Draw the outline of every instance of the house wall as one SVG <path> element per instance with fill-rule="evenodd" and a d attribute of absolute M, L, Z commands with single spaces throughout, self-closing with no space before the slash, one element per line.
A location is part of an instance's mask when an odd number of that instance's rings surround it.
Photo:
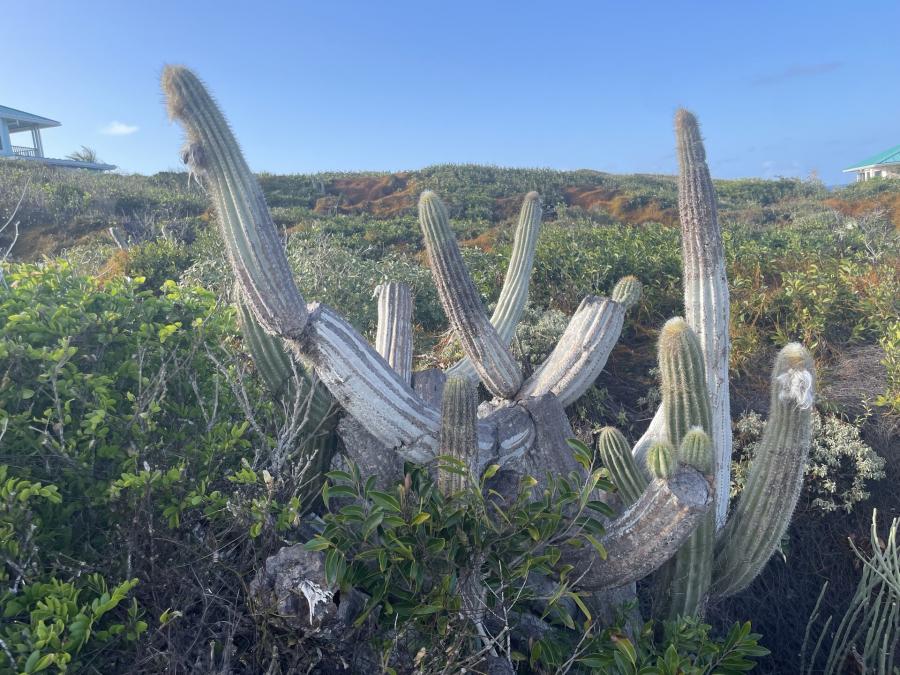
<path fill-rule="evenodd" d="M 900 178 L 900 166 L 896 165 L 889 165 L 885 166 L 877 166 L 864 169 L 857 172 L 857 182 L 864 181 L 874 178 Z"/>

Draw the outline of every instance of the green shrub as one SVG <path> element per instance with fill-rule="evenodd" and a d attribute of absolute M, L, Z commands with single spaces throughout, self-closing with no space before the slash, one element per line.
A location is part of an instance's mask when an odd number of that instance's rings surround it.
<path fill-rule="evenodd" d="M 858 426 L 845 422 L 836 415 L 816 413 L 813 417 L 813 440 L 805 474 L 804 491 L 813 508 L 827 513 L 838 510 L 849 512 L 859 503 L 869 498 L 867 484 L 884 478 L 885 459 L 861 439 Z M 735 429 L 734 444 L 735 461 L 733 465 L 732 498 L 742 490 L 753 456 L 764 431 L 765 423 L 760 415 L 752 411 L 743 415 L 734 424 Z"/>

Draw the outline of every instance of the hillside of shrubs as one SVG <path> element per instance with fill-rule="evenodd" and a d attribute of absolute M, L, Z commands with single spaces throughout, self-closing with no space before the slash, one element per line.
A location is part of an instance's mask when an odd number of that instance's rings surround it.
<path fill-rule="evenodd" d="M 288 544 L 316 541 L 315 520 L 351 532 L 334 494 L 387 500 L 351 468 L 331 474 L 324 494 L 310 499 L 288 449 L 304 423 L 301 401 L 270 396 L 244 348 L 233 301 L 233 281 L 208 196 L 189 174 L 121 175 L 58 170 L 10 160 L 0 167 L 0 359 L 0 672 L 143 673 L 454 672 L 458 612 L 448 588 L 424 586 L 418 570 L 398 572 L 390 611 L 373 612 L 356 626 L 369 669 L 354 671 L 318 639 L 308 639 L 289 623 L 261 617 L 247 590 L 266 560 Z M 519 672 L 705 673 L 857 672 L 865 638 L 839 627 L 863 622 L 854 595 L 875 549 L 870 534 L 874 510 L 881 538 L 900 510 L 896 494 L 900 465 L 900 181 L 877 180 L 831 189 L 812 179 L 716 181 L 731 295 L 731 406 L 736 443 L 732 496 L 740 494 L 768 411 L 768 372 L 777 350 L 793 340 L 806 344 L 815 358 L 820 384 L 802 496 L 780 550 L 746 592 L 710 607 L 705 624 L 695 620 L 630 626 L 624 616 L 604 625 L 574 596 L 547 619 L 560 630 L 515 650 Z M 674 177 L 446 165 L 398 174 L 259 175 L 303 297 L 331 305 L 371 339 L 377 318 L 373 289 L 385 280 L 407 282 L 415 294 L 416 369 L 452 364 L 463 353 L 450 333 L 428 266 L 416 216 L 417 195 L 429 188 L 445 199 L 466 261 L 486 308 L 497 301 L 510 253 L 516 216 L 524 193 L 537 190 L 545 207 L 528 306 L 511 348 L 527 374 L 551 352 L 582 296 L 609 293 L 621 276 L 636 275 L 645 290 L 603 372 L 587 395 L 566 411 L 585 454 L 594 452 L 600 428 L 613 423 L 633 442 L 646 430 L 659 401 L 655 347 L 660 325 L 683 311 L 676 183 Z M 436 494 L 427 471 L 410 466 L 401 493 L 419 500 L 418 516 L 396 526 L 414 538 L 422 522 L 446 537 L 424 547 L 418 565 L 440 575 L 456 537 L 479 538 L 488 527 L 477 503 L 455 511 Z M 547 536 L 528 534 L 534 519 L 564 517 L 569 488 L 562 480 L 540 511 L 515 503 L 494 550 L 498 561 L 528 561 Z M 403 552 L 346 536 L 371 561 L 401 559 Z M 894 579 L 894 610 L 877 620 L 898 622 L 900 592 Z M 850 646 L 833 664 L 828 649 L 842 638 Z"/>

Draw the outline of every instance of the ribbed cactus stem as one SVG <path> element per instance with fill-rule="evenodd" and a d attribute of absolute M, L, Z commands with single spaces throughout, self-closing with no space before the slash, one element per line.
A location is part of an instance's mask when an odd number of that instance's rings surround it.
<path fill-rule="evenodd" d="M 707 392 L 703 358 L 698 338 L 682 318 L 676 317 L 666 323 L 661 332 L 658 344 L 658 357 L 662 401 L 669 441 L 678 447 L 686 433 L 693 427 L 698 426 L 705 430 L 710 428 L 710 404 Z"/>
<path fill-rule="evenodd" d="M 412 373 L 413 344 L 412 327 L 413 305 L 412 295 L 408 284 L 397 282 L 387 282 L 376 287 L 374 294 L 377 299 L 378 319 L 375 344 L 375 348 L 406 383 L 410 384 Z"/>
<path fill-rule="evenodd" d="M 198 78 L 189 70 L 181 66 L 165 66 L 162 77 L 162 85 L 167 101 L 170 117 L 179 121 L 186 131 L 187 139 L 183 157 L 192 170 L 202 178 L 214 201 L 225 246 L 245 298 L 251 311 L 267 331 L 285 337 L 299 338 L 305 329 L 308 315 L 304 301 L 294 282 L 282 244 L 270 215 L 259 183 L 250 170 L 223 115 Z"/>
<path fill-rule="evenodd" d="M 711 440 L 705 431 L 699 427 L 694 427 L 685 434 L 678 452 L 680 462 L 685 465 L 691 466 L 707 476 L 711 478 L 714 470 L 714 454 Z"/>
<path fill-rule="evenodd" d="M 682 454 L 686 448 L 682 443 L 685 438 L 691 440 L 691 448 L 698 444 L 698 439 L 694 431 L 710 429 L 710 403 L 706 385 L 703 357 L 698 338 L 682 318 L 677 317 L 668 321 L 661 331 L 658 348 L 662 402 L 668 437 L 671 443 L 679 448 L 679 463 L 694 466 L 693 461 L 699 462 L 703 468 L 695 467 L 708 474 L 710 449 L 706 443 L 706 457 L 701 450 L 687 458 Z M 715 533 L 714 514 L 711 510 L 702 518 L 697 529 L 679 550 L 674 559 L 669 608 L 670 617 L 702 614 L 705 608 L 711 577 L 713 547 Z"/>
<path fill-rule="evenodd" d="M 464 467 L 467 475 L 462 475 L 439 466 L 438 471 L 438 487 L 445 496 L 450 496 L 461 491 L 466 487 L 468 475 L 474 470 L 477 453 L 477 391 L 475 385 L 465 378 L 453 378 L 447 380 L 443 394 L 441 417 L 440 444 L 440 454 L 453 458 Z"/>
<path fill-rule="evenodd" d="M 611 352 L 621 333 L 625 317 L 626 305 L 613 300 L 596 296 L 588 296 L 582 301 L 552 353 L 523 386 L 519 398 L 528 398 L 553 392 L 565 407 L 575 402 L 590 388 L 603 369 Z M 640 284 L 627 283 L 620 289 L 622 298 L 630 302 L 636 292 L 639 298 Z M 627 286 L 629 293 L 623 292 Z"/>
<path fill-rule="evenodd" d="M 450 226 L 446 208 L 434 193 L 427 191 L 422 194 L 419 203 L 419 218 L 434 279 L 443 306 L 454 332 L 460 340 L 464 353 L 469 357 L 481 380 L 492 394 L 504 398 L 512 398 L 518 391 L 522 382 L 521 372 L 503 340 L 486 316 L 480 298 L 463 260 L 453 232 Z"/>
<path fill-rule="evenodd" d="M 632 455 L 630 446 L 622 433 L 614 427 L 606 427 L 600 431 L 598 439 L 598 452 L 601 463 L 608 469 L 612 482 L 618 489 L 623 503 L 626 507 L 630 506 L 638 500 L 649 482 L 638 468 Z"/>
<path fill-rule="evenodd" d="M 640 299 L 643 287 L 640 281 L 634 276 L 629 275 L 620 279 L 615 286 L 611 295 L 612 300 L 622 305 L 626 311 L 636 304 Z"/>
<path fill-rule="evenodd" d="M 807 350 L 799 344 L 793 343 L 783 348 L 777 358 L 772 372 L 769 418 L 746 483 L 734 512 L 720 536 L 716 554 L 714 592 L 718 595 L 727 596 L 741 591 L 758 575 L 778 545 L 786 530 L 800 494 L 808 451 L 811 443 L 811 420 L 815 391 L 815 372 L 813 360 Z"/>
<path fill-rule="evenodd" d="M 706 427 L 714 446 L 717 501 L 715 512 L 718 529 L 724 525 L 729 493 L 732 440 L 728 376 L 730 347 L 729 319 L 730 305 L 723 246 L 717 215 L 716 194 L 707 164 L 705 151 L 696 117 L 684 109 L 677 111 L 675 119 L 677 150 L 679 159 L 678 198 L 682 235 L 683 273 L 685 316 L 688 324 L 698 336 L 705 359 L 707 386 L 711 403 L 711 427 Z"/>
<path fill-rule="evenodd" d="M 648 471 L 654 478 L 667 479 L 672 477 L 677 470 L 678 466 L 677 456 L 674 447 L 667 441 L 658 441 L 651 446 L 647 454 L 647 458 L 646 462 Z"/>
<path fill-rule="evenodd" d="M 521 208 L 510 259 L 502 289 L 490 322 L 496 329 L 503 343 L 508 346 L 515 334 L 516 328 L 528 299 L 530 281 L 541 223 L 542 211 L 538 192 L 529 192 L 525 197 Z M 446 371 L 449 377 L 458 377 L 477 378 L 477 373 L 467 356 Z"/>

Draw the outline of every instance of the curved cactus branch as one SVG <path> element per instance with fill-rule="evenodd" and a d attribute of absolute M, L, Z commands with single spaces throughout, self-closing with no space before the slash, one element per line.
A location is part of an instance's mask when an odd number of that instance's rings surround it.
<path fill-rule="evenodd" d="M 374 294 L 377 299 L 378 319 L 375 344 L 376 349 L 407 384 L 411 384 L 413 349 L 412 327 L 413 305 L 411 291 L 408 284 L 397 282 L 387 282 L 376 287 Z"/>
<path fill-rule="evenodd" d="M 163 71 L 162 86 L 166 96 L 170 117 L 181 122 L 188 136 L 183 157 L 192 170 L 202 177 L 213 198 L 228 256 L 249 307 L 266 331 L 285 337 L 298 338 L 306 327 L 307 309 L 303 299 L 293 280 L 286 256 L 257 179 L 251 172 L 223 115 L 199 79 L 185 67 L 168 65 Z"/>
<path fill-rule="evenodd" d="M 542 212 L 539 195 L 533 191 L 526 194 L 521 208 L 508 268 L 496 307 L 490 320 L 505 345 L 509 345 L 515 333 L 516 328 L 528 299 L 530 281 L 541 224 Z M 464 357 L 446 371 L 448 376 L 477 379 L 478 376 L 468 357 Z"/>
<path fill-rule="evenodd" d="M 680 467 L 671 479 L 654 479 L 634 505 L 606 526 L 606 532 L 601 542 L 609 553 L 605 560 L 600 559 L 593 547 L 568 548 L 563 551 L 562 561 L 573 566 L 570 577 L 577 580 L 578 589 L 593 590 L 622 586 L 641 579 L 657 569 L 671 557 L 691 534 L 712 504 L 712 490 L 706 478 L 690 467 Z"/>
<path fill-rule="evenodd" d="M 807 350 L 798 344 L 792 343 L 783 348 L 777 357 L 772 373 L 769 417 L 759 448 L 753 461 L 748 479 L 735 510 L 721 534 L 716 554 L 713 593 L 722 596 L 733 595 L 746 587 L 761 571 L 780 541 L 788 525 L 801 490 L 806 460 L 811 441 L 811 419 L 815 390 L 815 371 L 813 361 Z"/>
<path fill-rule="evenodd" d="M 683 273 L 685 316 L 688 324 L 698 336 L 705 359 L 707 385 L 712 411 L 712 426 L 707 429 L 713 443 L 716 471 L 716 527 L 724 527 L 728 504 L 732 447 L 732 437 L 728 378 L 730 347 L 729 318 L 729 293 L 721 234 L 717 216 L 716 194 L 706 161 L 706 156 L 696 117 L 688 111 L 681 109 L 675 115 L 677 149 L 679 161 L 678 198 L 682 235 Z"/>
<path fill-rule="evenodd" d="M 570 405 L 579 399 L 592 385 L 603 369 L 623 327 L 626 306 L 610 299 L 596 296 L 588 296 L 583 300 L 551 354 L 522 387 L 519 398 L 537 397 L 549 393 L 555 394 L 564 406 Z M 629 278 L 628 285 L 633 294 L 633 278 Z M 623 297 L 630 301 L 630 296 L 623 293 Z"/>
<path fill-rule="evenodd" d="M 424 191 L 419 202 L 419 218 L 434 279 L 443 306 L 454 332 L 460 340 L 463 350 L 470 359 L 481 380 L 491 393 L 502 398 L 512 398 L 521 386 L 522 376 L 519 368 L 497 331 L 487 318 L 480 299 L 460 253 L 456 240 L 450 226 L 446 207 L 432 191 Z"/>

